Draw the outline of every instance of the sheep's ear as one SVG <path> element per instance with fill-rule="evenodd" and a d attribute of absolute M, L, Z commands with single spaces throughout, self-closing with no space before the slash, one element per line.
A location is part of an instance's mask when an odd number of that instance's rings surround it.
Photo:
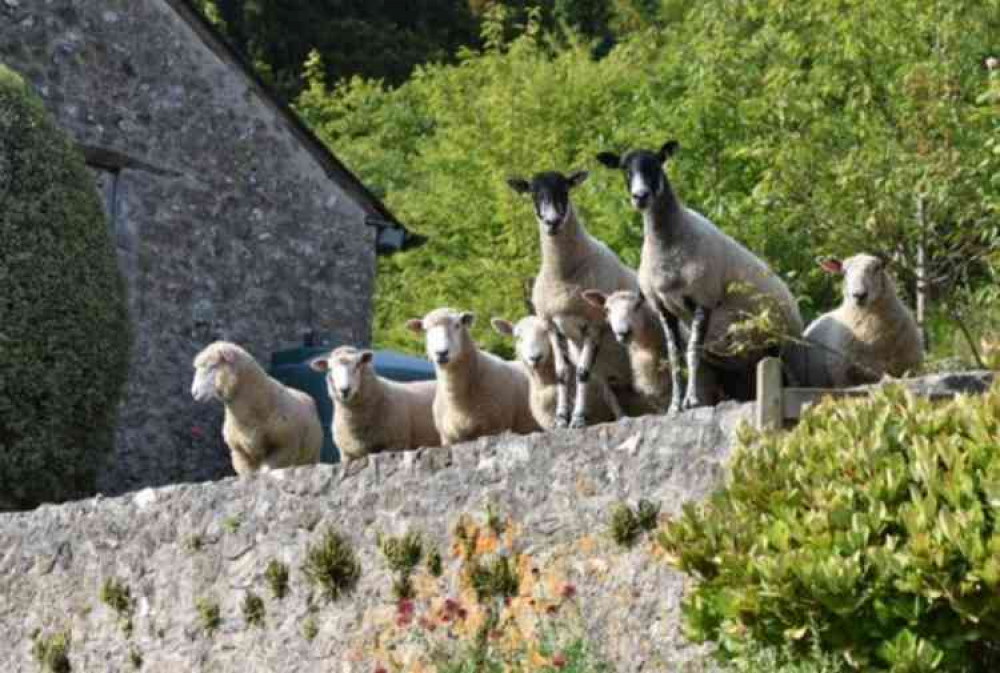
<path fill-rule="evenodd" d="M 525 179 L 518 177 L 509 177 L 507 180 L 507 184 L 516 192 L 520 194 L 526 194 L 532 192 L 530 183 Z"/>
<path fill-rule="evenodd" d="M 885 254 L 881 253 L 874 253 L 873 255 L 877 261 L 879 270 L 884 270 L 888 267 L 889 258 Z"/>
<path fill-rule="evenodd" d="M 360 353 L 360 363 L 367 364 L 372 362 L 374 354 L 371 350 L 365 350 Z"/>
<path fill-rule="evenodd" d="M 475 314 L 470 312 L 465 312 L 460 315 L 461 322 L 466 328 L 470 327 L 474 324 L 475 320 Z"/>
<path fill-rule="evenodd" d="M 680 149 L 680 145 L 678 141 L 673 139 L 666 142 L 659 151 L 658 156 L 661 163 L 665 163 L 670 158 Z"/>
<path fill-rule="evenodd" d="M 422 320 L 418 318 L 414 318 L 409 320 L 405 323 L 407 328 L 411 331 L 421 335 L 424 331 L 424 329 Z"/>
<path fill-rule="evenodd" d="M 321 372 L 326 373 L 329 369 L 329 364 L 328 359 L 324 356 L 325 357 L 316 358 L 310 361 L 309 364 L 310 368 L 317 372 Z"/>
<path fill-rule="evenodd" d="M 585 170 L 581 170 L 573 173 L 568 176 L 569 185 L 571 189 L 577 187 L 585 182 L 589 175 L 589 172 Z"/>
<path fill-rule="evenodd" d="M 602 291 L 590 289 L 592 290 L 586 290 L 582 292 L 582 296 L 588 303 L 597 308 L 604 308 L 608 297 Z"/>
<path fill-rule="evenodd" d="M 513 336 L 514 332 L 514 327 L 510 321 L 500 318 L 494 317 L 491 321 L 494 330 L 499 334 L 507 336 Z"/>
<path fill-rule="evenodd" d="M 828 273 L 833 274 L 843 274 L 843 266 L 841 260 L 834 258 L 828 258 L 820 261 L 819 264 L 822 269 Z"/>
<path fill-rule="evenodd" d="M 610 152 L 605 151 L 596 155 L 596 159 L 603 165 L 608 168 L 615 169 L 621 168 L 621 159 L 620 155 Z"/>
<path fill-rule="evenodd" d="M 637 293 L 637 298 L 635 304 L 636 308 L 641 307 L 645 303 L 646 299 L 643 293 L 641 291 Z"/>

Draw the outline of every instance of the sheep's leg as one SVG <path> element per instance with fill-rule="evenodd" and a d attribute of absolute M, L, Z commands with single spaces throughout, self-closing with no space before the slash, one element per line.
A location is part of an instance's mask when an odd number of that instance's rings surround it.
<path fill-rule="evenodd" d="M 690 337 L 687 347 L 688 388 L 681 408 L 688 409 L 700 406 L 704 406 L 705 402 L 701 397 L 699 383 L 702 354 L 711 311 L 701 306 L 695 308 L 690 329 Z"/>
<path fill-rule="evenodd" d="M 587 424 L 588 394 L 589 396 L 591 374 L 600 346 L 600 331 L 594 331 L 586 328 L 583 335 L 583 345 L 580 351 L 576 374 L 577 382 L 576 398 L 570 428 L 585 428 Z"/>
<path fill-rule="evenodd" d="M 682 409 L 683 383 L 680 375 L 681 365 L 680 351 L 681 347 L 681 338 L 678 318 L 661 304 L 657 304 L 657 312 L 666 337 L 671 379 L 671 402 L 668 410 L 669 414 L 677 413 Z"/>
<path fill-rule="evenodd" d="M 553 333 L 552 341 L 555 371 L 557 383 L 556 388 L 556 406 L 554 428 L 564 428 L 569 425 L 570 419 L 569 386 L 571 374 L 568 341 L 564 333 L 557 329 Z"/>
<path fill-rule="evenodd" d="M 601 386 L 603 398 L 605 403 L 614 416 L 616 420 L 622 419 L 625 415 L 623 410 L 612 388 L 606 381 L 602 381 L 602 386 Z"/>

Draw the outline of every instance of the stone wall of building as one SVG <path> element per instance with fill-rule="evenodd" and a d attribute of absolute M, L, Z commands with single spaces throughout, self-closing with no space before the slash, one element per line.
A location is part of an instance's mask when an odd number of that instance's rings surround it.
<path fill-rule="evenodd" d="M 0 60 L 21 73 L 39 92 L 49 110 L 83 148 L 104 196 L 130 292 L 131 312 L 137 335 L 131 376 L 121 414 L 116 453 L 101 478 L 102 492 L 118 493 L 144 486 L 215 478 L 232 472 L 220 439 L 221 409 L 195 407 L 188 393 L 192 358 L 199 349 L 218 337 L 240 342 L 262 361 L 273 351 L 298 345 L 310 329 L 339 341 L 369 343 L 375 260 L 374 230 L 365 224 L 363 207 L 332 178 L 256 84 L 184 18 L 179 0 L 6 0 L 0 3 Z"/>

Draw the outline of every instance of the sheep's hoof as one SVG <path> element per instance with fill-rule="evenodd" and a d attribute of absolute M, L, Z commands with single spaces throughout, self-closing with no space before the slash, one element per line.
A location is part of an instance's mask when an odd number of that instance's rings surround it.
<path fill-rule="evenodd" d="M 580 415 L 574 414 L 571 420 L 569 427 L 575 429 L 585 428 L 588 424 L 587 419 L 584 415 Z"/>
<path fill-rule="evenodd" d="M 570 420 L 568 416 L 561 415 L 557 415 L 554 420 L 552 426 L 555 429 L 560 429 L 569 427 Z"/>
<path fill-rule="evenodd" d="M 667 415 L 675 415 L 680 413 L 682 409 L 682 404 L 680 400 L 675 400 L 671 402 L 671 403 L 667 411 Z"/>
<path fill-rule="evenodd" d="M 683 410 L 687 410 L 692 409 L 706 405 L 701 399 L 697 397 L 692 396 L 685 399 L 682 405 Z"/>

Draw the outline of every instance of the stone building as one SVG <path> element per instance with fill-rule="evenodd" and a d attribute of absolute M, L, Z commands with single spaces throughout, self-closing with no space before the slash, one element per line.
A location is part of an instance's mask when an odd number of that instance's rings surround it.
<path fill-rule="evenodd" d="M 195 406 L 188 393 L 194 353 L 211 341 L 222 337 L 243 344 L 264 364 L 272 351 L 300 345 L 304 334 L 312 332 L 337 342 L 370 343 L 376 248 L 401 246 L 413 239 L 361 182 L 322 145 L 284 104 L 277 100 L 186 0 L 0 0 L 0 61 L 20 72 L 39 93 L 48 109 L 81 147 L 102 191 L 127 284 L 136 339 L 130 379 L 120 416 L 115 455 L 101 474 L 101 491 L 110 494 L 145 486 L 220 477 L 230 471 L 228 455 L 220 441 L 221 409 Z"/>

